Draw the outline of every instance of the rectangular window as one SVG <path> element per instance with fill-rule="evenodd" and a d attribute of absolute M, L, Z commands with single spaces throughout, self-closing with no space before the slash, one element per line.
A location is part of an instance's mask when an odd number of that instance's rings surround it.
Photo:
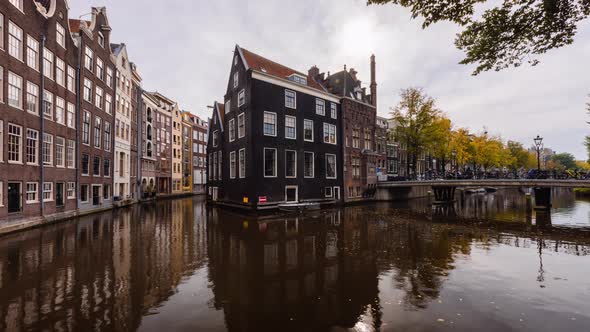
<path fill-rule="evenodd" d="M 52 80 L 53 80 L 54 76 L 54 54 L 46 48 L 44 49 L 43 58 L 43 72 L 45 76 L 46 77 Z"/>
<path fill-rule="evenodd" d="M 329 179 L 335 179 L 337 178 L 336 169 L 336 155 L 332 154 L 326 154 L 326 178 Z"/>
<path fill-rule="evenodd" d="M 67 126 L 73 129 L 77 128 L 76 127 L 75 111 L 75 107 L 74 104 L 70 103 L 67 103 Z"/>
<path fill-rule="evenodd" d="M 37 203 L 38 201 L 38 183 L 36 182 L 29 182 L 27 183 L 26 184 L 26 203 Z"/>
<path fill-rule="evenodd" d="M 34 69 L 38 71 L 39 69 L 39 42 L 37 41 L 33 38 L 31 36 L 27 35 L 27 64 L 29 67 Z"/>
<path fill-rule="evenodd" d="M 277 117 L 276 113 L 268 112 L 264 112 L 263 121 L 264 121 L 263 126 L 263 132 L 265 136 L 275 136 L 277 135 L 276 130 L 276 123 Z"/>
<path fill-rule="evenodd" d="M 23 0 L 9 0 L 9 2 L 22 12 L 24 12 L 23 5 Z"/>
<path fill-rule="evenodd" d="M 264 148 L 264 177 L 276 177 L 277 175 L 277 149 L 271 148 Z"/>
<path fill-rule="evenodd" d="M 8 37 L 9 49 L 9 54 L 15 58 L 19 60 L 23 61 L 23 30 L 11 21 L 9 21 Z"/>
<path fill-rule="evenodd" d="M 319 99 L 316 99 L 316 114 L 321 115 L 325 115 L 325 101 L 321 99 L 317 98 Z"/>
<path fill-rule="evenodd" d="M 238 159 L 239 165 L 239 178 L 245 178 L 246 170 L 245 150 L 246 149 L 240 149 L 239 152 L 239 161 Z"/>
<path fill-rule="evenodd" d="M 81 165 L 82 171 L 82 175 L 89 175 L 89 155 L 85 154 L 82 154 L 82 160 Z"/>
<path fill-rule="evenodd" d="M 236 155 L 235 151 L 231 151 L 233 152 L 230 152 L 230 179 L 235 179 L 236 177 Z"/>
<path fill-rule="evenodd" d="M 324 193 L 325 191 L 325 197 L 328 198 L 332 198 L 333 196 L 333 188 L 331 187 L 325 187 Z"/>
<path fill-rule="evenodd" d="M 75 70 L 73 67 L 69 66 L 67 66 L 67 88 L 70 92 L 74 93 L 76 92 L 75 89 L 76 75 Z"/>
<path fill-rule="evenodd" d="M 312 152 L 304 152 L 304 177 L 307 178 L 314 178 L 314 153 Z"/>
<path fill-rule="evenodd" d="M 5 33 L 4 26 L 4 15 L 0 13 L 0 49 L 4 50 L 4 31 Z M 0 206 L 2 206 L 1 195 L 0 193 Z M 0 185 L 0 189 L 2 188 Z"/>
<path fill-rule="evenodd" d="M 27 164 L 31 164 L 36 165 L 38 164 L 38 152 L 39 136 L 38 131 L 31 129 L 27 129 L 26 138 L 27 136 L 26 147 L 26 160 Z"/>
<path fill-rule="evenodd" d="M 90 103 L 92 103 L 92 83 L 89 79 L 85 78 L 84 79 L 84 85 L 83 94 L 84 100 Z"/>
<path fill-rule="evenodd" d="M 105 107 L 104 109 L 107 114 L 112 114 L 112 96 L 108 94 L 105 97 Z"/>
<path fill-rule="evenodd" d="M 96 64 L 96 76 L 101 80 L 105 79 L 104 78 L 104 64 L 103 60 L 97 57 Z"/>
<path fill-rule="evenodd" d="M 238 115 L 238 138 L 243 138 L 245 135 L 245 117 L 244 113 L 242 113 Z"/>
<path fill-rule="evenodd" d="M 60 124 L 65 125 L 66 118 L 65 111 L 65 103 L 64 99 L 57 97 L 55 99 L 55 121 Z"/>
<path fill-rule="evenodd" d="M 66 67 L 65 63 L 62 59 L 56 58 L 56 64 L 55 79 L 56 83 L 57 83 L 63 87 L 67 86 L 66 85 L 65 80 L 66 71 L 65 73 Z"/>
<path fill-rule="evenodd" d="M 44 96 L 43 115 L 44 117 L 50 120 L 53 120 L 53 94 L 45 90 L 44 92 Z"/>
<path fill-rule="evenodd" d="M 43 158 L 43 164 L 47 166 L 53 166 L 53 136 L 49 134 L 44 133 L 43 136 L 42 154 Z"/>
<path fill-rule="evenodd" d="M 67 185 L 67 198 L 70 199 L 75 199 L 76 197 L 76 183 L 74 182 L 68 182 Z"/>
<path fill-rule="evenodd" d="M 233 87 L 236 88 L 238 87 L 239 81 L 239 73 L 237 72 L 235 72 L 233 76 Z"/>
<path fill-rule="evenodd" d="M 312 120 L 305 119 L 304 122 L 304 140 L 309 142 L 313 142 L 314 140 L 314 124 Z"/>
<path fill-rule="evenodd" d="M 289 90 L 285 90 L 285 107 L 293 109 L 296 109 L 296 92 Z"/>
<path fill-rule="evenodd" d="M 372 150 L 372 144 L 371 131 L 367 129 L 365 129 L 365 133 L 364 142 L 365 147 L 363 147 L 367 150 Z"/>
<path fill-rule="evenodd" d="M 72 169 L 75 168 L 75 141 L 71 140 L 68 140 L 67 151 L 67 167 Z"/>
<path fill-rule="evenodd" d="M 219 180 L 222 180 L 222 153 L 220 150 L 218 153 L 218 168 Z"/>
<path fill-rule="evenodd" d="M 51 182 L 44 182 L 43 185 L 43 201 L 52 201 L 53 199 L 53 183 Z"/>
<path fill-rule="evenodd" d="M 1 65 L 0 68 L 0 102 L 4 103 L 4 69 Z M 2 30 L 0 28 L 0 34 Z M 1 18 L 1 13 L 0 16 Z"/>
<path fill-rule="evenodd" d="M 104 147 L 105 151 L 110 151 L 111 149 L 111 123 L 109 122 L 105 122 L 104 124 L 105 138 Z"/>
<path fill-rule="evenodd" d="M 56 23 L 56 36 L 57 42 L 61 47 L 65 48 L 66 46 L 66 37 L 65 28 L 58 23 Z"/>
<path fill-rule="evenodd" d="M 83 116 L 82 138 L 82 143 L 87 145 L 90 144 L 89 141 L 90 121 L 90 117 L 91 118 L 90 114 L 88 111 L 84 111 Z"/>
<path fill-rule="evenodd" d="M 3 120 L 0 120 L 0 162 L 3 162 L 4 146 L 4 124 Z M 2 203 L 0 199 L 0 201 L 0 206 Z"/>
<path fill-rule="evenodd" d="M 103 89 L 97 86 L 96 89 L 95 106 L 100 109 L 102 109 L 103 103 Z"/>
<path fill-rule="evenodd" d="M 359 129 L 353 129 L 352 132 L 352 138 L 353 148 L 360 148 L 360 133 Z"/>
<path fill-rule="evenodd" d="M 109 88 L 112 88 L 113 86 L 113 70 L 109 67 L 107 67 L 106 72 L 106 83 Z"/>
<path fill-rule="evenodd" d="M 103 176 L 108 177 L 110 177 L 110 161 L 109 159 L 105 159 L 103 163 Z"/>
<path fill-rule="evenodd" d="M 105 47 L 105 39 L 103 34 L 101 33 L 103 32 L 98 32 L 98 41 L 99 45 L 103 48 Z"/>
<path fill-rule="evenodd" d="M 13 107 L 20 109 L 22 109 L 23 105 L 22 97 L 23 87 L 23 81 L 21 77 L 9 71 L 8 76 L 8 104 Z"/>
<path fill-rule="evenodd" d="M 84 64 L 85 68 L 92 72 L 93 72 L 93 68 L 94 54 L 92 50 L 88 47 L 85 47 L 84 62 Z"/>
<path fill-rule="evenodd" d="M 94 126 L 94 147 L 99 148 L 100 148 L 101 144 L 101 130 L 102 132 L 101 124 L 101 120 L 99 117 L 95 117 Z"/>
<path fill-rule="evenodd" d="M 336 135 L 336 126 L 332 124 L 324 123 L 324 143 L 335 144 L 336 144 L 337 140 Z"/>
<path fill-rule="evenodd" d="M 331 118 L 336 119 L 337 119 L 337 105 L 335 103 L 331 103 Z"/>
<path fill-rule="evenodd" d="M 212 141 L 213 147 L 217 147 L 218 145 L 218 132 L 217 130 L 213 132 L 212 137 Z"/>
<path fill-rule="evenodd" d="M 27 111 L 33 114 L 34 114 L 38 115 L 39 113 L 38 101 L 39 97 L 39 87 L 31 82 L 27 82 L 27 88 L 26 107 Z"/>
<path fill-rule="evenodd" d="M 20 126 L 9 123 L 8 126 L 8 162 L 22 163 L 22 127 Z"/>
<path fill-rule="evenodd" d="M 225 114 L 227 114 L 231 112 L 231 100 L 227 100 L 225 104 L 224 110 Z"/>
<path fill-rule="evenodd" d="M 93 163 L 93 175 L 96 176 L 100 176 L 100 170 L 101 166 L 100 157 L 98 156 L 94 156 Z"/>
<path fill-rule="evenodd" d="M 296 139 L 296 117 L 290 116 L 285 116 L 285 138 L 292 139 Z"/>
<path fill-rule="evenodd" d="M 288 178 L 296 178 L 297 176 L 297 152 L 292 150 L 286 150 L 285 153 L 285 177 Z"/>
<path fill-rule="evenodd" d="M 229 132 L 228 134 L 229 138 L 229 142 L 233 142 L 235 139 L 235 121 L 234 119 L 230 119 L 229 122 L 229 129 L 228 127 Z"/>
<path fill-rule="evenodd" d="M 240 107 L 244 105 L 245 103 L 245 91 L 243 88 L 238 94 L 238 107 Z"/>
<path fill-rule="evenodd" d="M 56 137 L 55 142 L 56 149 L 55 152 L 55 163 L 57 167 L 65 167 L 65 159 L 64 161 L 65 153 L 65 139 L 62 137 Z"/>
<path fill-rule="evenodd" d="M 89 200 L 89 186 L 87 185 L 81 185 L 80 190 L 80 201 L 83 202 L 88 202 Z"/>

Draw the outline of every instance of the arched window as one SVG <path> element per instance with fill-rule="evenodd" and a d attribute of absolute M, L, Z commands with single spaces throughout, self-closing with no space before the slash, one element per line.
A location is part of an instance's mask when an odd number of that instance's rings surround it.
<path fill-rule="evenodd" d="M 148 140 L 152 140 L 152 127 L 151 125 L 147 125 L 147 129 L 146 132 L 147 138 Z"/>
<path fill-rule="evenodd" d="M 151 108 L 148 107 L 147 112 L 147 120 L 148 122 L 152 122 L 152 112 Z"/>

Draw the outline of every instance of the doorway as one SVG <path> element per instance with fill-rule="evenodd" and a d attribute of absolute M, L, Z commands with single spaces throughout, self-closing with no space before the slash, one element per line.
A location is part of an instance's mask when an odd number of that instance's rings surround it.
<path fill-rule="evenodd" d="M 100 203 L 100 186 L 98 185 L 93 185 L 92 188 L 92 201 L 94 206 L 98 206 Z"/>
<path fill-rule="evenodd" d="M 334 199 L 337 201 L 341 200 L 340 199 L 340 187 L 334 187 Z"/>
<path fill-rule="evenodd" d="M 56 206 L 59 207 L 63 207 L 64 205 L 64 183 L 61 183 L 57 182 L 56 185 Z"/>
<path fill-rule="evenodd" d="M 21 211 L 21 183 L 17 182 L 10 182 L 9 181 L 7 190 L 8 192 L 8 213 L 16 213 Z"/>
<path fill-rule="evenodd" d="M 294 203 L 298 202 L 298 186 L 286 186 L 285 189 L 285 201 L 288 203 Z"/>

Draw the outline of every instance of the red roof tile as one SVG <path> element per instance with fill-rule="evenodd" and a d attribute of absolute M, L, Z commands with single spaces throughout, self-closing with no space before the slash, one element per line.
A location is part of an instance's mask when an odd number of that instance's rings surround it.
<path fill-rule="evenodd" d="M 69 23 L 71 32 L 77 33 L 80 31 L 81 23 L 83 22 L 82 20 L 74 19 L 69 19 Z M 85 22 L 87 26 L 90 26 L 91 22 L 87 21 L 83 21 Z"/>
<path fill-rule="evenodd" d="M 308 75 L 285 66 L 263 57 L 247 50 L 243 48 L 240 48 L 247 64 L 250 68 L 257 71 L 266 73 L 270 75 L 275 76 L 279 78 L 288 79 L 289 76 L 296 74 L 307 78 L 307 86 L 316 89 L 326 92 L 326 90 L 311 77 L 308 76 Z"/>

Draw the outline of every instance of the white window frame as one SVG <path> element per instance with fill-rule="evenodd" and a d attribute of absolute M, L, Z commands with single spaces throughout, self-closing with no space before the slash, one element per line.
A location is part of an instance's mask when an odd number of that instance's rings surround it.
<path fill-rule="evenodd" d="M 41 153 L 42 159 L 41 161 L 44 166 L 53 167 L 53 153 L 54 144 L 53 135 L 47 133 L 43 133 L 42 140 L 42 144 Z"/>
<path fill-rule="evenodd" d="M 285 89 L 285 106 L 286 108 L 295 109 L 297 108 L 297 94 L 296 92 L 291 90 Z M 292 94 L 293 100 L 293 104 L 291 105 L 289 97 L 290 94 Z"/>
<path fill-rule="evenodd" d="M 304 119 L 304 123 L 303 134 L 304 141 L 309 142 L 314 142 L 314 121 L 309 119 Z M 306 124 L 307 124 L 311 123 L 311 139 L 308 139 L 307 140 L 305 130 L 306 132 Z"/>
<path fill-rule="evenodd" d="M 245 137 L 246 130 L 245 117 L 245 113 L 240 113 L 238 116 L 238 139 Z M 243 124 L 241 125 L 240 126 L 240 121 Z M 242 128 L 243 130 L 241 131 L 240 129 Z"/>
<path fill-rule="evenodd" d="M 23 29 L 9 19 L 8 30 L 8 51 L 10 55 L 22 62 L 23 61 L 24 43 L 24 38 Z"/>
<path fill-rule="evenodd" d="M 326 179 L 337 179 L 338 176 L 337 171 L 337 156 L 334 154 L 325 154 L 325 169 Z M 328 157 L 333 157 L 334 159 L 334 177 L 329 177 L 328 174 Z"/>
<path fill-rule="evenodd" d="M 2 163 L 4 162 L 3 158 L 4 152 L 4 121 L 0 119 L 0 163 Z M 1 200 L 0 203 L 1 205 Z"/>
<path fill-rule="evenodd" d="M 297 178 L 297 173 L 298 169 L 297 164 L 298 159 L 297 158 L 297 151 L 295 150 L 286 149 L 285 152 L 285 178 Z M 287 163 L 288 159 L 286 154 L 290 152 L 293 152 L 295 156 L 294 159 L 294 175 L 289 176 L 287 173 L 287 168 L 288 164 Z"/>
<path fill-rule="evenodd" d="M 27 165 L 39 165 L 39 139 L 40 141 L 39 133 L 38 131 L 27 127 L 26 132 L 26 136 L 25 151 L 26 149 L 25 157 L 25 161 Z M 34 146 L 32 146 L 33 152 L 34 153 L 29 154 L 29 140 L 34 141 Z M 29 155 L 33 156 L 33 160 L 29 162 Z M 29 133 L 33 134 L 35 135 L 29 135 L 31 134 Z"/>
<path fill-rule="evenodd" d="M 22 77 L 10 71 L 9 70 L 8 77 L 8 105 L 17 109 L 22 110 L 23 108 L 23 83 L 24 81 Z M 16 103 L 12 102 L 15 101 Z"/>
<path fill-rule="evenodd" d="M 337 104 L 333 102 L 331 102 L 331 118 L 333 119 L 337 119 Z"/>
<path fill-rule="evenodd" d="M 27 65 L 31 68 L 37 71 L 39 71 L 39 42 L 35 39 L 29 35 L 27 33 L 27 40 L 26 44 L 27 54 L 26 59 L 27 57 Z"/>
<path fill-rule="evenodd" d="M 239 83 L 239 73 L 237 72 L 235 72 L 233 76 L 233 87 L 234 89 L 238 87 Z"/>
<path fill-rule="evenodd" d="M 24 159 L 23 156 L 23 142 L 24 144 L 23 135 L 23 127 L 19 125 L 12 123 L 9 122 L 7 126 L 8 130 L 7 135 L 8 140 L 7 145 L 8 148 L 10 145 L 10 136 L 14 136 L 18 138 L 18 153 L 17 151 L 18 160 L 10 160 L 10 158 L 7 159 L 9 164 L 23 164 Z M 10 131 L 11 126 L 19 129 L 19 135 L 12 135 Z M 8 149 L 7 153 L 9 158 L 10 156 L 10 149 Z"/>
<path fill-rule="evenodd" d="M 42 196 L 43 202 L 48 202 L 53 201 L 53 182 L 44 182 L 43 185 L 43 192 L 42 190 L 43 198 Z M 45 198 L 46 193 L 49 193 L 49 198 Z M 49 188 L 49 190 L 45 189 L 48 188 Z"/>
<path fill-rule="evenodd" d="M 66 160 L 66 141 L 65 137 L 55 136 L 55 166 L 59 168 L 65 168 Z M 57 143 L 61 141 L 61 145 Z"/>
<path fill-rule="evenodd" d="M 303 172 L 304 178 L 312 179 L 310 178 L 315 178 L 315 153 L 313 152 L 308 151 L 304 151 L 304 156 L 303 160 L 304 168 L 304 174 Z M 311 154 L 312 158 L 312 166 L 311 168 L 312 174 L 313 175 L 309 176 L 305 174 L 306 169 L 305 156 Z"/>
<path fill-rule="evenodd" d="M 72 199 L 76 199 L 76 183 L 74 182 L 67 182 L 66 187 L 66 198 L 70 200 Z"/>
<path fill-rule="evenodd" d="M 236 133 L 235 132 L 235 119 L 230 119 L 228 123 L 228 136 L 229 142 L 234 142 L 235 140 Z"/>
<path fill-rule="evenodd" d="M 219 140 L 218 136 L 219 132 L 220 131 L 216 130 L 214 132 L 213 130 L 212 137 L 212 143 L 213 147 L 218 147 L 218 138 Z"/>
<path fill-rule="evenodd" d="M 26 93 L 25 108 L 29 114 L 39 115 L 39 87 L 35 84 L 31 82 L 27 81 L 27 88 Z M 34 109 L 32 111 L 29 109 L 29 105 L 34 105 Z M 28 101 L 31 99 L 32 103 Z"/>
<path fill-rule="evenodd" d="M 327 198 L 333 198 L 334 196 L 334 192 L 333 187 L 325 187 L 324 190 L 325 195 L 323 195 Z M 328 195 L 328 191 L 329 189 L 329 193 Z"/>
<path fill-rule="evenodd" d="M 54 53 L 50 51 L 46 48 L 44 48 L 43 53 L 43 72 L 44 76 L 51 80 L 54 80 L 55 74 L 55 70 L 54 66 L 55 62 L 55 57 Z"/>
<path fill-rule="evenodd" d="M 60 24 L 56 22 L 56 40 L 58 44 L 59 45 L 63 48 L 65 49 L 66 47 L 66 37 L 65 28 Z"/>
<path fill-rule="evenodd" d="M 65 100 L 61 98 L 56 96 L 55 99 L 55 122 L 65 126 L 66 124 L 66 107 Z"/>
<path fill-rule="evenodd" d="M 324 100 L 320 98 L 316 98 L 315 105 L 316 103 L 316 114 L 320 115 L 325 116 L 325 100 Z"/>
<path fill-rule="evenodd" d="M 224 110 L 226 115 L 227 114 L 231 112 L 231 99 L 228 99 L 225 103 Z"/>
<path fill-rule="evenodd" d="M 278 152 L 276 148 L 265 148 L 267 147 L 263 148 L 263 174 L 264 178 L 277 178 L 278 174 L 277 165 L 278 167 Z M 266 175 L 266 154 L 267 150 L 272 151 L 274 151 L 275 159 L 274 161 L 273 172 L 274 175 Z"/>
<path fill-rule="evenodd" d="M 26 182 L 25 185 L 25 203 L 27 204 L 31 204 L 38 203 L 39 201 L 38 192 L 39 194 L 38 186 L 38 182 Z M 29 190 L 29 185 L 33 185 L 34 186 L 34 190 Z M 29 199 L 29 194 L 33 195 L 34 199 Z"/>
<path fill-rule="evenodd" d="M 75 109 L 75 105 L 71 103 L 68 102 L 66 105 L 66 123 L 68 127 L 74 129 L 76 128 Z"/>
<path fill-rule="evenodd" d="M 243 148 L 238 151 L 238 172 L 239 178 L 245 178 L 246 174 L 246 152 L 244 148 Z M 242 156 L 243 154 L 243 158 Z"/>
<path fill-rule="evenodd" d="M 73 169 L 76 168 L 76 145 L 74 140 L 69 140 L 68 138 L 67 142 L 66 153 L 66 164 L 67 168 Z"/>
<path fill-rule="evenodd" d="M 67 64 L 66 80 L 66 84 L 67 88 L 70 92 L 75 94 L 76 93 L 75 89 L 76 79 L 76 73 L 74 68 L 68 65 Z"/>
<path fill-rule="evenodd" d="M 66 85 L 66 66 L 64 61 L 58 57 L 55 57 L 55 79 L 56 83 L 63 87 L 67 86 Z"/>
<path fill-rule="evenodd" d="M 278 123 L 277 114 L 278 113 L 265 111 L 263 114 L 263 136 L 277 137 L 277 131 Z M 268 115 L 274 117 L 274 133 L 270 134 L 267 134 L 265 130 L 265 125 L 267 124 L 266 120 L 266 116 Z M 270 121 L 269 124 L 271 124 Z"/>
<path fill-rule="evenodd" d="M 236 177 L 236 153 L 235 151 L 231 151 L 230 154 L 230 161 L 229 165 L 230 169 L 230 179 L 235 179 Z"/>
<path fill-rule="evenodd" d="M 294 116 L 285 115 L 285 138 L 288 139 L 296 140 L 297 138 L 297 118 Z M 289 120 L 292 119 L 293 121 L 293 132 L 294 136 L 292 137 L 287 136 L 288 130 L 286 129 L 291 128 L 287 126 L 288 118 Z"/>
<path fill-rule="evenodd" d="M 87 46 L 85 47 L 84 56 L 84 68 L 85 68 L 91 72 L 93 72 L 94 60 L 94 51 Z"/>
<path fill-rule="evenodd" d="M 239 91 L 238 96 L 238 107 L 240 107 L 244 105 L 245 103 L 245 89 L 243 89 Z"/>
<path fill-rule="evenodd" d="M 333 124 L 327 123 L 323 123 L 323 142 L 329 144 L 336 145 L 338 141 L 337 136 L 337 126 Z M 332 132 L 331 128 L 332 129 L 334 130 L 333 135 L 334 140 L 333 142 L 331 141 L 332 137 Z M 326 140 L 326 131 L 327 129 L 328 136 L 328 140 Z"/>

